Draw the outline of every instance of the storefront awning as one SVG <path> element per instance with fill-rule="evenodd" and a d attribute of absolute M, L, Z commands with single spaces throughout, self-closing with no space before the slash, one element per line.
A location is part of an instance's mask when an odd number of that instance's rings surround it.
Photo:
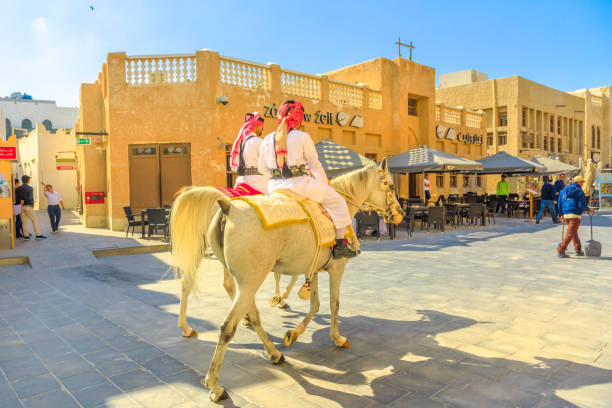
<path fill-rule="evenodd" d="M 480 171 L 484 168 L 480 163 L 444 152 L 439 151 L 427 146 L 423 145 L 392 157 L 387 160 L 389 169 L 391 173 L 419 173 L 428 172 L 435 173 L 439 172 L 464 171 Z"/>
<path fill-rule="evenodd" d="M 535 157 L 531 159 L 534 163 L 542 165 L 546 167 L 546 173 L 551 174 L 560 174 L 565 173 L 570 174 L 579 172 L 579 168 L 560 161 L 555 159 L 544 157 Z"/>
<path fill-rule="evenodd" d="M 504 174 L 514 176 L 538 174 L 538 173 L 545 174 L 547 170 L 545 166 L 536 163 L 510 154 L 502 151 L 492 155 L 478 160 L 483 166 L 484 170 L 477 172 L 481 174 Z"/>
<path fill-rule="evenodd" d="M 370 163 L 372 163 L 372 161 L 347 148 L 328 139 L 324 139 L 317 143 L 315 145 L 319 159 L 328 177 L 336 177 L 348 172 L 361 168 Z"/>

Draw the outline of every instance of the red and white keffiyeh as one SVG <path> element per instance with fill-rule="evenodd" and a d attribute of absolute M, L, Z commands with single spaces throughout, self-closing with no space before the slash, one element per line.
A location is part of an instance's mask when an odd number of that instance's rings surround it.
<path fill-rule="evenodd" d="M 303 106 L 299 100 L 288 100 L 283 103 L 279 109 L 277 117 L 278 121 L 278 125 L 275 137 L 275 142 L 277 165 L 281 169 L 287 160 L 287 137 L 290 130 L 297 129 L 300 125 L 304 118 L 304 111 Z"/>
<path fill-rule="evenodd" d="M 234 172 L 238 167 L 239 163 L 240 150 L 242 145 L 243 140 L 249 135 L 254 132 L 258 125 L 262 125 L 264 120 L 262 116 L 257 112 L 253 112 L 246 115 L 244 124 L 243 124 L 233 145 L 230 157 L 230 166 Z"/>

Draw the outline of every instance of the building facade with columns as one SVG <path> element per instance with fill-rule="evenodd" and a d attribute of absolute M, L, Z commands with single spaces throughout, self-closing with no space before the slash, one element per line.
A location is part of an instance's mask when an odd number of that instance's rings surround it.
<path fill-rule="evenodd" d="M 403 59 L 392 60 L 379 58 L 336 70 L 323 75 L 313 75 L 284 69 L 274 64 L 260 64 L 222 56 L 211 50 L 200 50 L 193 54 L 145 56 L 128 56 L 123 53 L 110 53 L 95 83 L 82 84 L 80 92 L 80 109 L 74 135 L 85 140 L 90 145 L 77 145 L 77 158 L 83 205 L 83 220 L 86 226 L 123 229 L 125 225 L 124 207 L 130 206 L 134 210 L 171 204 L 175 192 L 184 185 L 230 185 L 234 178 L 227 165 L 227 156 L 246 112 L 259 111 L 265 118 L 265 134 L 276 128 L 276 111 L 283 101 L 294 97 L 303 102 L 306 115 L 302 128 L 315 140 L 330 139 L 374 160 L 400 153 L 422 144 L 434 146 L 437 140 L 435 122 L 435 72 L 433 68 Z M 399 191 L 402 196 L 422 193 L 422 180 L 399 175 Z M 482 158 L 482 152 L 475 148 L 455 151 L 469 154 L 471 158 Z M 446 138 L 442 143 L 450 145 L 464 143 Z"/>
<path fill-rule="evenodd" d="M 488 79 L 486 75 L 472 70 L 440 75 L 439 81 L 440 85 L 436 90 L 436 100 L 445 104 L 459 105 L 484 112 L 486 132 L 486 145 L 488 153 L 503 151 L 529 159 L 535 156 L 555 157 L 576 167 L 590 159 L 596 162 L 601 160 L 606 168 L 612 164 L 612 130 L 610 123 L 612 108 L 610 101 L 610 87 L 606 87 L 570 92 L 560 91 L 518 76 L 496 79 Z"/>

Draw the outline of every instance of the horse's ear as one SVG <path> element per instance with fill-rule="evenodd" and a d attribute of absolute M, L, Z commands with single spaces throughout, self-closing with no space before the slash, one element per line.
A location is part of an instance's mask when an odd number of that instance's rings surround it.
<path fill-rule="evenodd" d="M 383 158 L 380 165 L 380 169 L 385 172 L 387 172 L 388 168 L 387 163 L 387 158 Z"/>

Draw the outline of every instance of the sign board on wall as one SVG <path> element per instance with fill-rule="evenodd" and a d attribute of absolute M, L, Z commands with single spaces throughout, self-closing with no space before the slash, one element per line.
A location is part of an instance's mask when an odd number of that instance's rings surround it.
<path fill-rule="evenodd" d="M 316 124 L 345 126 L 348 122 L 349 127 L 362 128 L 364 124 L 363 116 L 356 114 L 352 116 L 344 112 L 338 112 L 335 114 L 332 112 L 325 112 L 317 111 L 313 114 L 309 113 L 304 113 L 304 122 L 312 122 Z M 264 117 L 272 118 L 276 119 L 278 112 L 278 107 L 274 104 L 271 106 L 264 105 Z"/>
<path fill-rule="evenodd" d="M 16 147 L 10 146 L 6 147 L 0 147 L 0 160 L 16 160 L 17 158 L 17 151 Z"/>
<path fill-rule="evenodd" d="M 76 138 L 76 144 L 79 145 L 91 145 L 91 139 L 87 137 L 82 137 L 84 138 Z"/>
<path fill-rule="evenodd" d="M 56 158 L 56 169 L 59 170 L 76 170 L 76 162 L 75 158 Z"/>
<path fill-rule="evenodd" d="M 468 144 L 476 144 L 483 145 L 483 135 L 481 135 L 459 132 L 458 134 L 453 127 L 446 127 L 441 125 L 437 125 L 435 130 L 437 138 L 441 139 L 445 138 L 451 140 L 456 140 Z"/>

